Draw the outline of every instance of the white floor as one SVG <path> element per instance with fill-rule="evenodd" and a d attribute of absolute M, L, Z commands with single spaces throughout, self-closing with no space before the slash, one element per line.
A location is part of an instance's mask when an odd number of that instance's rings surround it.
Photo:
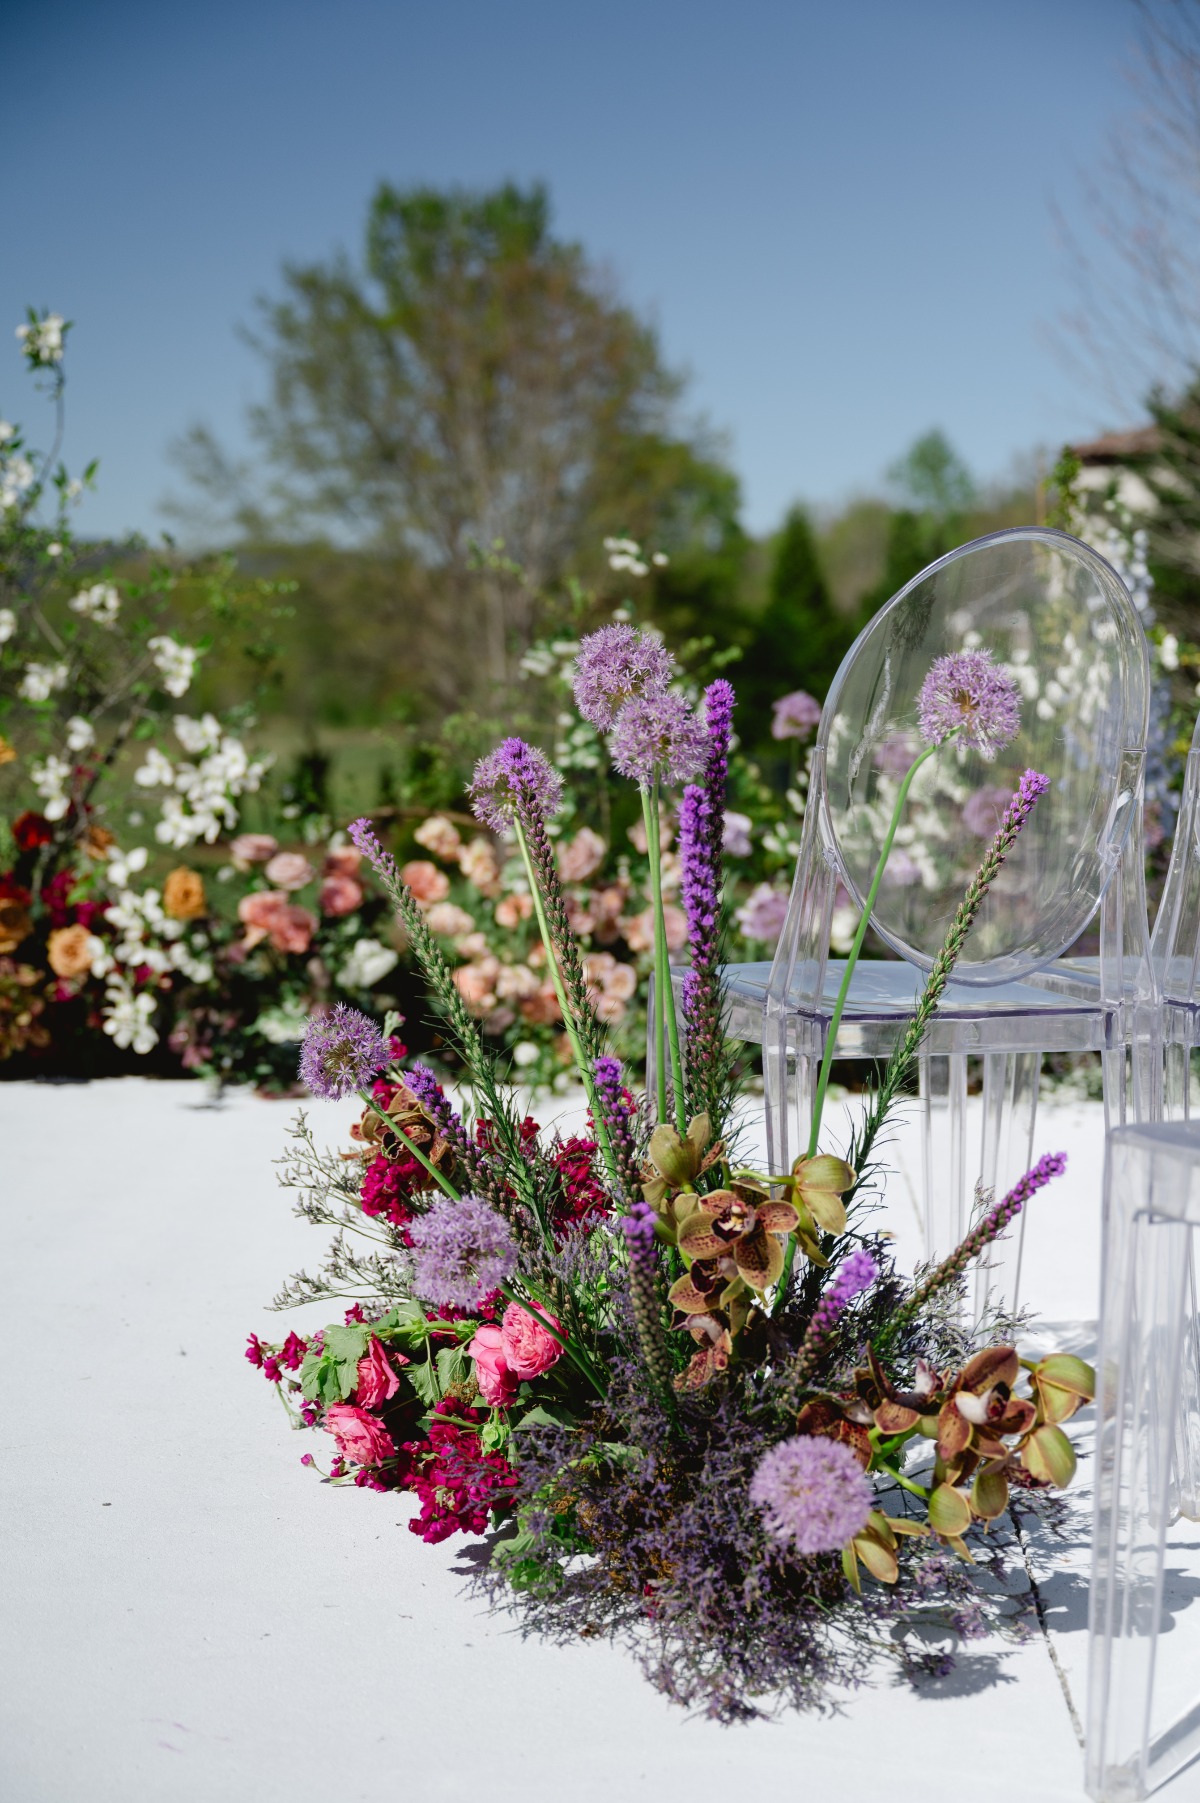
<path fill-rule="evenodd" d="M 454 1542 L 429 1549 L 406 1531 L 406 1501 L 323 1485 L 298 1464 L 304 1445 L 242 1353 L 247 1332 L 285 1332 L 263 1306 L 287 1272 L 318 1261 L 323 1236 L 294 1218 L 272 1170 L 292 1107 L 239 1095 L 212 1109 L 199 1086 L 130 1080 L 81 1086 L 0 1085 L 0 1315 L 8 1357 L 0 1468 L 0 1798 L 5 1803 L 304 1803 L 405 1798 L 452 1803 L 751 1795 L 810 1799 L 1041 1800 L 1081 1798 L 1081 1754 L 1060 1677 L 1041 1636 L 1014 1654 L 984 1647 L 945 1684 L 918 1697 L 890 1685 L 860 1692 L 840 1715 L 726 1729 L 669 1708 L 617 1650 L 591 1643 L 561 1650 L 526 1641 L 464 1597 Z M 1101 1110 L 1078 1104 L 1045 1112 L 1037 1149 L 1072 1152 L 1072 1176 L 1037 1198 L 1028 1297 L 1085 1336 L 1096 1306 Z M 1086 1606 L 1079 1546 L 1040 1558 L 1061 1675 L 1082 1712 Z M 354 1108 L 316 1105 L 317 1133 L 339 1141 Z M 894 1224 L 903 1250 L 916 1244 L 903 1186 Z M 1170 1787 L 1171 1803 L 1200 1797 L 1200 1769 Z"/>

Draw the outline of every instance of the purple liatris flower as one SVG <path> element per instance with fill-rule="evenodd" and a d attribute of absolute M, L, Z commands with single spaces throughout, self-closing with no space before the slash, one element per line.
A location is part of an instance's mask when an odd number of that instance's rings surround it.
<path fill-rule="evenodd" d="M 873 1488 L 853 1453 L 841 1442 L 821 1437 L 799 1436 L 784 1441 L 769 1449 L 761 1460 L 750 1483 L 750 1498 L 764 1513 L 767 1531 L 802 1556 L 841 1550 L 865 1527 L 874 1502 Z"/>
<path fill-rule="evenodd" d="M 339 1099 L 366 1086 L 374 1075 L 386 1068 L 392 1059 L 389 1046 L 378 1026 L 362 1013 L 343 1003 L 337 1003 L 330 1013 L 311 1019 L 306 1030 L 299 1061 L 299 1077 L 313 1095 L 326 1099 Z"/>
<path fill-rule="evenodd" d="M 634 697 L 664 691 L 672 678 L 674 659 L 657 638 L 627 624 L 613 624 L 583 638 L 576 659 L 574 686 L 575 701 L 584 718 L 603 732 L 609 730 L 621 708 Z"/>
<path fill-rule="evenodd" d="M 918 696 L 918 721 L 921 734 L 928 744 L 939 744 L 955 733 L 962 744 L 976 749 L 990 762 L 998 750 L 1014 738 L 1020 725 L 1020 697 L 1016 684 L 1008 674 L 996 666 L 989 650 L 971 650 L 935 658 Z"/>
<path fill-rule="evenodd" d="M 860 1248 L 851 1254 L 839 1268 L 832 1282 L 821 1298 L 811 1320 L 808 1332 L 809 1336 L 828 1333 L 851 1301 L 875 1282 L 879 1274 L 877 1263 L 868 1252 Z"/>
<path fill-rule="evenodd" d="M 708 751 L 708 738 L 703 721 L 684 697 L 662 691 L 635 697 L 622 707 L 615 721 L 611 746 L 613 762 L 619 772 L 645 786 L 659 780 L 670 787 L 694 781 L 704 768 Z"/>
<path fill-rule="evenodd" d="M 502 831 L 515 814 L 544 818 L 557 813 L 562 797 L 562 779 L 543 753 L 517 737 L 510 737 L 477 763 L 469 790 L 474 813 L 481 822 L 496 831 Z"/>
<path fill-rule="evenodd" d="M 509 1224 L 480 1197 L 469 1194 L 458 1200 L 448 1197 L 438 1198 L 410 1228 L 415 1290 L 422 1299 L 434 1305 L 470 1311 L 511 1277 L 517 1263 L 517 1249 Z"/>

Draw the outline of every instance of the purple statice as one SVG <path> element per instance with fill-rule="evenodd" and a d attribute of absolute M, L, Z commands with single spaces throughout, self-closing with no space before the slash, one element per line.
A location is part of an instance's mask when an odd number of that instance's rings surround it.
<path fill-rule="evenodd" d="M 586 636 L 581 642 L 575 665 L 574 692 L 576 703 L 584 718 L 601 731 L 608 731 L 620 710 L 635 697 L 664 691 L 673 675 L 674 659 L 658 639 L 646 631 L 627 624 L 613 624 Z"/>
<path fill-rule="evenodd" d="M 497 832 L 502 831 L 515 815 L 544 819 L 558 812 L 562 797 L 562 780 L 542 752 L 518 737 L 508 737 L 494 750 L 477 762 L 469 789 L 473 810 L 482 823 Z"/>
<path fill-rule="evenodd" d="M 699 714 L 684 697 L 663 690 L 634 697 L 621 708 L 614 725 L 611 747 L 614 766 L 621 774 L 647 787 L 658 780 L 671 787 L 696 780 L 704 768 L 708 751 L 708 736 Z"/>
<path fill-rule="evenodd" d="M 729 682 L 718 678 L 705 692 L 705 713 L 708 747 L 703 783 L 686 787 L 679 816 L 682 897 L 688 928 L 692 964 L 684 979 L 684 1014 L 687 1033 L 687 1062 L 692 1104 L 697 1110 L 715 1105 L 721 1050 L 721 1003 L 718 970 L 724 879 L 725 806 L 735 693 Z"/>
<path fill-rule="evenodd" d="M 839 1441 L 823 1437 L 797 1436 L 776 1444 L 764 1454 L 751 1480 L 749 1497 L 763 1512 L 768 1533 L 802 1556 L 842 1550 L 866 1525 L 875 1500 L 872 1485 L 851 1450 Z"/>
<path fill-rule="evenodd" d="M 935 659 L 921 687 L 917 703 L 919 730 L 927 744 L 938 745 L 955 733 L 961 744 L 975 748 L 988 762 L 1015 737 L 1020 725 L 1020 696 L 1015 680 L 995 664 L 990 650 L 971 650 L 945 655 Z"/>
<path fill-rule="evenodd" d="M 799 690 L 782 697 L 773 703 L 773 718 L 770 732 L 774 739 L 804 738 L 820 722 L 822 710 L 819 702 L 804 690 Z"/>
<path fill-rule="evenodd" d="M 410 1228 L 415 1290 L 422 1299 L 434 1305 L 469 1311 L 509 1280 L 517 1264 L 517 1248 L 509 1224 L 482 1198 L 468 1193 L 460 1199 L 440 1197 Z"/>
<path fill-rule="evenodd" d="M 364 1088 L 377 1073 L 387 1068 L 391 1060 L 390 1048 L 378 1026 L 365 1015 L 344 1003 L 337 1003 L 330 1013 L 312 1018 L 306 1030 L 299 1061 L 299 1077 L 313 1095 L 324 1099 L 337 1100 Z"/>

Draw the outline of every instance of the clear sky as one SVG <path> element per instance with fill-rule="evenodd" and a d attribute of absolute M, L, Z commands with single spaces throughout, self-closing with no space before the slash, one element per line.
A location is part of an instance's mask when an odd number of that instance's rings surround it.
<path fill-rule="evenodd" d="M 1073 298 L 1048 203 L 1079 204 L 1075 170 L 1095 163 L 1109 124 L 1130 105 L 1123 78 L 1135 24 L 1128 0 L 421 0 L 66 1 L 7 14 L 0 63 L 0 414 L 41 425 L 11 332 L 29 302 L 71 316 L 69 462 L 101 456 L 100 489 L 79 514 L 82 531 L 159 530 L 161 497 L 182 483 L 166 456 L 173 437 L 201 418 L 235 451 L 245 449 L 242 409 L 261 389 L 260 369 L 236 332 L 283 262 L 356 251 L 375 182 L 490 185 L 506 178 L 549 182 L 558 227 L 608 264 L 627 298 L 657 323 L 669 360 L 692 371 L 694 404 L 727 433 L 751 529 L 770 529 L 794 498 L 829 504 L 872 485 L 919 432 L 940 424 L 981 477 L 1003 474 L 1015 455 L 1114 422 L 1059 362 L 1045 331 Z"/>

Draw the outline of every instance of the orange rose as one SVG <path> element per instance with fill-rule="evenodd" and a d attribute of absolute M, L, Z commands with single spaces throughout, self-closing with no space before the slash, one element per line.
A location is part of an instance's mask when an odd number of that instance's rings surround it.
<path fill-rule="evenodd" d="M 449 880 L 430 860 L 415 860 L 405 863 L 399 874 L 420 906 L 426 907 L 445 900 L 449 893 Z"/>
<path fill-rule="evenodd" d="M 163 894 L 163 907 L 166 914 L 173 919 L 184 921 L 200 918 L 208 911 L 203 881 L 199 873 L 188 867 L 181 866 L 172 870 L 165 879 Z"/>
<path fill-rule="evenodd" d="M 0 899 L 0 955 L 14 951 L 32 931 L 32 919 L 29 911 L 20 901 L 12 899 Z"/>
<path fill-rule="evenodd" d="M 51 970 L 60 978 L 69 979 L 82 975 L 90 969 L 92 954 L 93 937 L 86 927 L 79 923 L 50 932 L 48 943 L 48 960 Z"/>

